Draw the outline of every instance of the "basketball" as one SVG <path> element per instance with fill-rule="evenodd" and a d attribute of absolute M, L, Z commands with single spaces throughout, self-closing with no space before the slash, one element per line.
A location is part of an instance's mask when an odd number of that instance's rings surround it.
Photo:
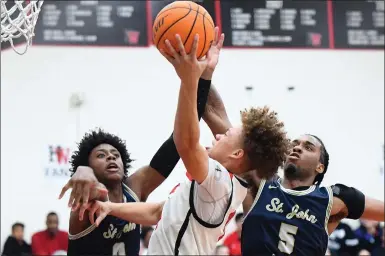
<path fill-rule="evenodd" d="M 191 1 L 175 1 L 162 9 L 156 17 L 153 26 L 153 42 L 159 50 L 163 49 L 166 53 L 170 54 L 165 44 L 165 40 L 168 39 L 173 47 L 177 50 L 177 41 L 175 37 L 176 33 L 180 35 L 185 48 L 186 53 L 190 53 L 195 34 L 199 34 L 199 40 L 197 54 L 198 59 L 206 55 L 214 39 L 214 30 L 215 26 L 212 18 L 205 8 Z"/>

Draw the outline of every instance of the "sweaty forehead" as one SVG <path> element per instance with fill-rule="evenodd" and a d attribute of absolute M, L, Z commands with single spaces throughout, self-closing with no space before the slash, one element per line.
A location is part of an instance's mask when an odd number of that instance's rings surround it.
<path fill-rule="evenodd" d="M 319 140 L 314 137 L 310 135 L 302 135 L 296 139 L 294 140 L 304 143 L 310 143 L 316 146 L 317 147 L 321 147 L 321 142 L 320 144 Z"/>

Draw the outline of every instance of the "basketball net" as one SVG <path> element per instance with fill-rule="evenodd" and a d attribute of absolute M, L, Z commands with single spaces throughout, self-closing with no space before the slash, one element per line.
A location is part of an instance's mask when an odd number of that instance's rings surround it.
<path fill-rule="evenodd" d="M 34 30 L 42 4 L 43 4 L 43 0 L 33 1 L 14 1 L 13 5 L 9 3 L 6 6 L 7 0 L 0 0 L 1 4 L 1 43 L 9 41 L 11 46 L 15 52 L 21 55 L 25 54 L 32 43 L 32 38 L 34 35 Z M 19 52 L 15 47 L 13 41 L 13 40 L 21 37 L 23 36 L 27 42 L 25 48 L 23 52 Z M 7 6 L 11 8 L 9 10 Z"/>

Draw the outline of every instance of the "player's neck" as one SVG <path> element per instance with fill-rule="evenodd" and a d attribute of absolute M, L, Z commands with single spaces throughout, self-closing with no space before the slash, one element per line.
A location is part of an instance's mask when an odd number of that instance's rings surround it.
<path fill-rule="evenodd" d="M 302 180 L 298 179 L 290 179 L 286 177 L 285 176 L 282 180 L 281 184 L 284 188 L 289 189 L 293 189 L 299 187 L 305 186 L 309 186 L 313 185 L 312 182 L 311 177 L 307 179 Z"/>
<path fill-rule="evenodd" d="M 116 203 L 122 203 L 123 201 L 123 193 L 122 186 L 120 185 L 116 185 L 112 187 L 107 187 L 108 191 L 108 196 L 110 201 Z"/>

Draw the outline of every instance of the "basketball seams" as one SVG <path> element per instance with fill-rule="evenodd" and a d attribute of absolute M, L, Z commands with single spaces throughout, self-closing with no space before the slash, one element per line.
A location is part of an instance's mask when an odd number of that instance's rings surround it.
<path fill-rule="evenodd" d="M 158 14 L 155 19 L 155 21 L 158 17 L 159 16 L 170 10 L 177 9 L 190 9 L 190 13 L 192 11 L 197 12 L 200 14 L 204 16 L 206 12 L 204 13 L 198 12 L 198 10 L 200 9 L 196 10 L 192 9 L 190 5 L 190 8 L 184 7 L 173 7 L 165 10 Z M 211 19 L 206 18 L 208 21 L 212 26 L 213 27 L 215 27 L 213 23 L 209 20 Z"/>
<path fill-rule="evenodd" d="M 163 32 L 159 38 L 157 43 L 156 45 L 158 49 L 159 42 L 160 44 L 162 38 L 168 30 L 181 20 L 188 16 L 191 12 L 192 9 L 190 5 L 190 10 L 183 16 L 174 22 L 164 31 Z"/>
<path fill-rule="evenodd" d="M 206 47 L 206 37 L 207 37 L 206 33 L 205 20 L 205 16 L 207 12 L 203 15 L 203 23 L 204 37 L 204 41 L 202 51 L 200 53 L 198 58 L 199 58 L 203 57 L 201 56 L 204 51 Z"/>
<path fill-rule="evenodd" d="M 197 13 L 194 20 L 189 32 L 183 44 L 184 44 L 184 47 L 189 38 L 196 23 L 197 18 L 199 13 L 198 10 L 199 10 L 199 6 L 198 5 Z M 192 9 L 191 5 L 190 4 L 190 9 Z"/>
<path fill-rule="evenodd" d="M 211 16 L 203 7 L 190 2 L 183 6 L 176 6 L 165 10 L 159 13 L 156 17 L 153 24 L 154 44 L 159 49 L 164 47 L 164 40 L 173 36 L 169 33 L 176 33 L 180 30 L 183 30 L 183 43 L 187 50 L 192 47 L 191 34 L 200 33 L 202 40 L 198 48 L 197 57 L 200 58 L 209 50 L 213 37 L 213 33 L 214 25 Z M 159 28 L 164 23 L 166 27 L 159 31 Z M 158 29 L 158 31 L 154 31 L 156 25 Z M 171 14 L 170 18 L 165 18 Z M 191 11 L 195 11 L 196 15 Z M 164 20 L 161 25 L 161 20 Z M 166 11 L 174 10 L 170 12 Z M 203 16 L 199 16 L 200 13 Z M 187 29 L 189 25 L 191 27 Z M 186 18 L 187 22 L 184 21 Z M 202 21 L 199 19 L 202 18 Z"/>

